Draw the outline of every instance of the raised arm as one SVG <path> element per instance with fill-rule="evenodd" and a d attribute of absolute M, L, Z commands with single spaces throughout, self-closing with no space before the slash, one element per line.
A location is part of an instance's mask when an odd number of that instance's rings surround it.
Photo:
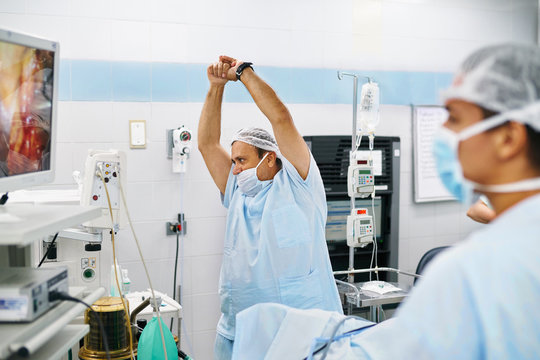
<path fill-rule="evenodd" d="M 201 114 L 198 129 L 198 147 L 204 159 L 206 165 L 215 183 L 223 195 L 225 192 L 227 181 L 231 166 L 231 160 L 229 155 L 225 149 L 220 145 L 221 127 L 221 107 L 223 96 L 224 88 L 227 81 L 226 74 L 230 66 L 229 64 L 218 63 L 208 66 L 207 73 L 210 85 Z"/>
<path fill-rule="evenodd" d="M 271 87 L 258 76 L 250 67 L 244 69 L 240 79 L 250 93 L 256 104 L 270 122 L 280 150 L 283 155 L 296 169 L 302 178 L 305 180 L 308 174 L 310 162 L 310 157 L 309 150 L 305 142 L 295 126 L 292 118 L 288 110 Z M 228 72 L 227 76 L 229 80 L 236 81 L 236 68 L 243 63 L 236 61 L 236 59 L 225 56 L 221 56 L 219 61 L 225 64 L 230 64 L 231 68 Z"/>

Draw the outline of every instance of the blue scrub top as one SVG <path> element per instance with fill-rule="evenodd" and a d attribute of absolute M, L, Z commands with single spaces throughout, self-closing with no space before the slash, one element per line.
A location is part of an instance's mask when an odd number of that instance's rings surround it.
<path fill-rule="evenodd" d="M 386 326 L 377 326 L 354 338 L 354 344 L 366 356 L 357 358 L 378 359 L 534 359 L 540 358 L 540 194 L 521 202 L 506 211 L 480 231 L 473 233 L 468 240 L 447 250 L 429 264 L 424 277 L 413 290 L 406 302 L 400 307 L 393 321 Z"/>
<path fill-rule="evenodd" d="M 326 197 L 320 172 L 311 154 L 309 174 L 304 181 L 291 163 L 282 157 L 282 168 L 271 181 L 266 181 L 261 191 L 255 197 L 247 197 L 239 190 L 231 168 L 223 200 L 223 204 L 228 210 L 224 247 L 224 252 L 220 278 L 221 317 L 217 329 L 218 333 L 233 341 L 235 330 L 235 317 L 238 312 L 258 303 L 270 302 L 284 304 L 295 308 L 306 309 L 316 308 L 326 310 L 342 312 L 342 308 L 332 271 L 325 236 L 325 228 L 327 213 Z"/>

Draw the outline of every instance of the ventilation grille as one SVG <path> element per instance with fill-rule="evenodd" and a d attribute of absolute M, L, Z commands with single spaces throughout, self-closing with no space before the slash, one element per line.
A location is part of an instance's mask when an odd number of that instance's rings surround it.
<path fill-rule="evenodd" d="M 351 136 L 309 136 L 304 138 L 310 149 L 321 173 L 327 195 L 341 195 L 347 193 L 347 175 L 349 163 L 349 153 L 351 149 Z M 393 137 L 376 137 L 374 143 L 374 150 L 378 150 L 382 151 L 382 176 L 375 176 L 375 185 L 386 185 L 388 190 L 392 192 L 392 143 L 398 141 L 399 143 L 399 138 Z M 368 140 L 364 137 L 359 150 L 369 150 Z"/>

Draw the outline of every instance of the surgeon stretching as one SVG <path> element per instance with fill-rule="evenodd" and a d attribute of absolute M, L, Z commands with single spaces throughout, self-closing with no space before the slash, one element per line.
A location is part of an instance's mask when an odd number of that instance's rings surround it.
<path fill-rule="evenodd" d="M 317 166 L 306 144 L 296 128 L 288 110 L 271 87 L 256 74 L 251 65 L 226 56 L 221 56 L 218 62 L 210 65 L 206 70 L 210 85 L 200 119 L 198 133 L 198 145 L 210 173 L 222 196 L 222 203 L 228 210 L 222 265 L 220 279 L 221 317 L 217 327 L 215 350 L 215 359 L 230 359 L 235 335 L 235 317 L 238 312 L 258 303 L 271 302 L 302 309 L 314 308 L 342 312 L 342 309 L 329 260 L 324 231 L 327 213 L 325 194 L 322 180 Z M 221 126 L 221 106 L 226 82 L 238 80 L 245 86 L 258 107 L 270 122 L 275 138 L 267 131 L 257 128 L 241 129 L 232 140 L 230 156 L 220 144 Z"/>

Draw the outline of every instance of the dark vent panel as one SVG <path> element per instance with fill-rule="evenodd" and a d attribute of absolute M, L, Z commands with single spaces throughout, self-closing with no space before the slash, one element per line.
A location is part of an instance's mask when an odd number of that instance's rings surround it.
<path fill-rule="evenodd" d="M 347 194 L 347 172 L 349 164 L 349 153 L 351 149 L 351 136 L 326 136 L 308 136 L 304 137 L 320 170 L 327 195 L 340 195 Z M 378 194 L 392 192 L 393 188 L 392 185 L 392 144 L 401 140 L 397 137 L 386 137 L 382 136 L 375 138 L 374 145 L 374 151 L 378 150 L 382 151 L 382 176 L 375 176 L 375 186 L 386 185 L 388 190 L 377 190 Z M 359 150 L 369 150 L 369 146 L 367 138 L 363 138 Z"/>

